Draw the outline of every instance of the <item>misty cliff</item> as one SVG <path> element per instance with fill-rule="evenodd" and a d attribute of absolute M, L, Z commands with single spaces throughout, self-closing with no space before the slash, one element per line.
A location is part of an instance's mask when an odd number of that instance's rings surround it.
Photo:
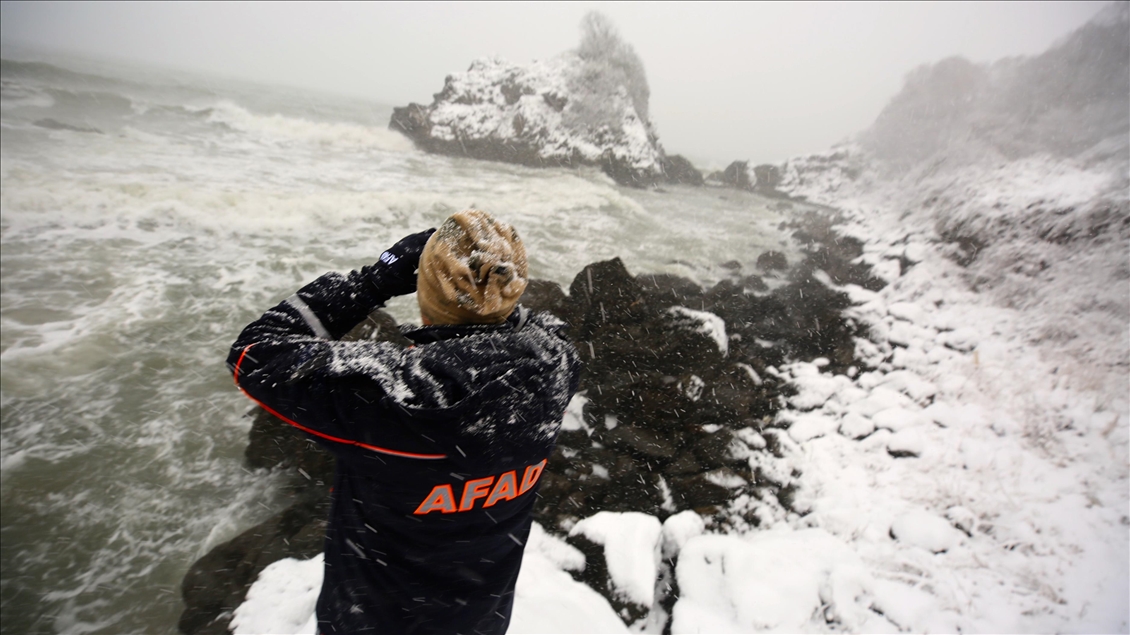
<path fill-rule="evenodd" d="M 1130 318 L 1130 63 L 1130 4 L 1114 3 L 1044 54 L 981 65 L 957 57 L 917 69 L 868 130 L 856 141 L 819 154 L 793 159 L 781 166 L 781 191 L 846 210 L 862 226 L 883 227 L 884 240 L 871 246 L 868 258 L 895 257 L 926 244 L 955 263 L 968 289 L 986 296 L 999 306 L 1025 311 L 1029 341 L 1048 351 L 1059 351 L 1086 381 L 1103 382 L 1130 361 L 1127 322 Z M 1111 389 L 1125 393 L 1125 384 Z"/>
<path fill-rule="evenodd" d="M 1092 149 L 1103 156 L 1124 148 L 1130 136 L 1130 75 L 1127 71 L 1130 49 L 1127 33 L 1130 5 L 1119 2 L 1102 11 L 1096 18 L 1038 57 L 1005 59 L 989 65 L 978 65 L 961 58 L 950 58 L 910 73 L 902 90 L 881 113 L 874 125 L 861 139 L 865 147 L 883 160 L 905 166 L 935 157 L 941 153 L 1016 159 L 1043 153 L 1058 157 L 1073 157 Z M 1094 148 L 1107 141 L 1110 147 Z"/>

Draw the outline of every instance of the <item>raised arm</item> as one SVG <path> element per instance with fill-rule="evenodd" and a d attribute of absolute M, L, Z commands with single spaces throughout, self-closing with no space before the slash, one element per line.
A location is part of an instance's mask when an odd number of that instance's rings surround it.
<path fill-rule="evenodd" d="M 227 362 L 237 385 L 247 396 L 276 416 L 324 441 L 357 446 L 393 454 L 415 454 L 365 443 L 339 414 L 342 400 L 354 397 L 357 393 L 340 393 L 346 386 L 336 384 L 327 367 L 339 338 L 392 297 L 414 292 L 416 287 L 416 268 L 425 243 L 434 229 L 406 237 L 382 254 L 376 263 L 345 275 L 334 273 L 323 275 L 268 311 L 244 329 L 231 348 Z M 400 353 L 392 344 L 374 345 L 372 352 L 392 357 Z"/>

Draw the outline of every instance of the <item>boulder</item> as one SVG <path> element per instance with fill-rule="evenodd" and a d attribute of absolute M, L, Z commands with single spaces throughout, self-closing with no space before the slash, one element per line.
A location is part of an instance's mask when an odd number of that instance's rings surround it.
<path fill-rule="evenodd" d="M 186 607 L 178 621 L 178 629 L 187 635 L 206 634 L 227 635 L 232 611 L 244 601 L 247 591 L 263 569 L 273 562 L 286 558 L 308 559 L 322 552 L 330 499 L 324 495 L 305 496 L 282 512 L 211 550 L 191 566 L 181 584 L 182 599 Z"/>
<path fill-rule="evenodd" d="M 704 178 L 701 172 L 694 167 L 689 160 L 680 155 L 667 155 L 661 159 L 660 163 L 661 169 L 668 183 L 683 184 L 698 186 L 704 185 Z"/>
<path fill-rule="evenodd" d="M 780 252 L 771 250 L 761 253 L 757 260 L 757 267 L 764 271 L 787 270 L 788 266 L 787 256 Z"/>

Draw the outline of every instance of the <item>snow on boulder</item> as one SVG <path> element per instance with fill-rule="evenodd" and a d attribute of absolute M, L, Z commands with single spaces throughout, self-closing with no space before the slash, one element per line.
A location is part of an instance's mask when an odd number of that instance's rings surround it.
<path fill-rule="evenodd" d="M 865 416 L 872 417 L 879 412 L 892 408 L 912 407 L 913 403 L 908 397 L 902 394 L 897 390 L 887 386 L 879 386 L 872 389 L 868 396 L 855 402 L 849 408 Z M 867 388 L 865 379 L 871 379 L 875 374 L 869 373 L 867 377 L 860 380 L 860 385 Z M 884 376 L 879 376 L 881 382 Z"/>
<path fill-rule="evenodd" d="M 939 553 L 947 551 L 960 544 L 964 537 L 961 531 L 953 527 L 949 521 L 935 514 L 922 510 L 913 510 L 895 519 L 891 524 L 890 533 L 891 537 L 901 542 L 923 548 L 934 553 Z"/>
<path fill-rule="evenodd" d="M 924 414 L 942 427 L 951 428 L 961 427 L 976 428 L 988 427 L 989 417 L 980 406 L 973 404 L 965 404 L 955 405 L 941 401 L 935 401 L 923 410 Z"/>
<path fill-rule="evenodd" d="M 839 423 L 834 419 L 822 413 L 814 412 L 797 415 L 784 410 L 778 417 L 779 421 L 787 422 L 791 421 L 788 428 L 788 433 L 791 438 L 799 443 L 830 434 L 838 429 Z"/>
<path fill-rule="evenodd" d="M 828 620 L 849 631 L 866 630 L 872 617 L 870 591 L 874 581 L 857 554 L 837 538 L 821 529 L 806 529 L 801 531 L 779 530 L 759 532 L 743 536 L 725 535 L 705 535 L 690 539 L 682 550 L 676 569 L 680 596 L 673 609 L 671 633 L 733 632 L 740 633 L 768 631 L 801 632 L 826 629 Z"/>
<path fill-rule="evenodd" d="M 976 348 L 979 341 L 979 336 L 976 330 L 971 328 L 965 327 L 941 334 L 938 338 L 941 343 L 955 350 L 963 352 L 968 352 Z"/>
<path fill-rule="evenodd" d="M 874 414 L 871 418 L 877 428 L 884 428 L 896 432 L 909 428 L 925 424 L 929 422 L 929 418 L 919 412 L 897 407 L 886 409 Z"/>
<path fill-rule="evenodd" d="M 933 384 L 914 373 L 907 371 L 894 371 L 886 374 L 886 380 L 882 385 L 899 391 L 907 395 L 916 402 L 922 403 L 927 401 L 937 393 L 937 389 Z"/>
<path fill-rule="evenodd" d="M 667 309 L 667 314 L 672 320 L 675 326 L 688 329 L 706 336 L 714 341 L 723 357 L 728 356 L 728 344 L 729 340 L 727 335 L 725 321 L 716 314 L 704 311 L 695 310 L 680 306 L 674 306 Z"/>
<path fill-rule="evenodd" d="M 897 458 L 910 457 L 918 457 L 922 455 L 925 450 L 926 444 L 925 440 L 919 429 L 915 428 L 907 428 L 894 433 L 887 440 L 887 449 L 888 453 Z"/>
<path fill-rule="evenodd" d="M 307 560 L 288 558 L 279 560 L 267 566 L 248 590 L 244 602 L 235 609 L 230 625 L 231 631 L 239 635 L 268 635 L 313 634 L 316 628 L 315 605 L 321 589 L 323 577 L 323 556 L 319 555 Z"/>
<path fill-rule="evenodd" d="M 875 426 L 874 422 L 860 414 L 855 412 L 848 412 L 841 421 L 838 430 L 843 436 L 854 439 L 861 439 L 866 437 L 875 431 Z"/>
<path fill-rule="evenodd" d="M 526 545 L 526 553 L 534 552 L 539 554 L 559 568 L 568 571 L 581 571 L 585 568 L 586 562 L 583 553 L 568 543 L 563 539 L 546 532 L 540 523 L 533 521 Z"/>
<path fill-rule="evenodd" d="M 919 304 L 910 302 L 897 302 L 889 305 L 888 310 L 889 314 L 898 319 L 917 324 L 922 324 L 925 320 L 925 312 Z"/>
<path fill-rule="evenodd" d="M 789 403 L 796 408 L 802 410 L 809 410 L 820 407 L 839 391 L 848 388 L 851 384 L 850 380 L 841 375 L 832 375 L 819 372 L 821 367 L 814 363 L 804 362 L 798 362 L 785 367 L 792 376 L 792 384 L 797 390 L 797 394 L 789 398 Z"/>
<path fill-rule="evenodd" d="M 592 542 L 603 547 L 611 589 L 616 597 L 646 610 L 652 606 L 654 599 L 654 589 L 660 562 L 660 540 L 662 527 L 658 519 L 653 516 L 639 512 L 602 512 L 577 522 L 570 531 L 570 536 L 582 536 Z"/>
<path fill-rule="evenodd" d="M 513 610 L 508 632 L 518 634 L 551 633 L 628 633 L 629 631 L 605 598 L 589 587 L 575 580 L 540 553 L 526 550 L 516 586 Z"/>
<path fill-rule="evenodd" d="M 666 519 L 662 526 L 662 555 L 666 558 L 672 558 L 677 557 L 682 548 L 690 539 L 700 535 L 705 531 L 705 522 L 701 516 L 692 510 L 685 510 Z"/>

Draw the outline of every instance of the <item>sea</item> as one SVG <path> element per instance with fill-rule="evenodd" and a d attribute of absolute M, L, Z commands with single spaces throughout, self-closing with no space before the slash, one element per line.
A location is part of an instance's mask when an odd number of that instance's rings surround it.
<path fill-rule="evenodd" d="M 726 188 L 666 187 L 649 191 L 620 187 L 596 169 L 539 169 L 423 153 L 388 126 L 393 106 L 378 101 L 177 71 L 5 50 L 0 65 L 0 584 L 3 633 L 177 633 L 181 579 L 194 559 L 287 506 L 280 476 L 243 465 L 251 404 L 237 392 L 224 365 L 227 350 L 243 326 L 302 285 L 327 271 L 346 271 L 374 262 L 383 249 L 405 235 L 438 225 L 453 212 L 474 205 L 513 223 L 528 246 L 531 275 L 567 286 L 586 264 L 619 256 L 632 273 L 673 273 L 709 286 L 738 272 L 755 273 L 759 254 L 776 249 L 794 260 L 799 250 L 782 224 L 804 207 Z M 401 322 L 420 322 L 412 296 L 392 300 L 388 310 Z"/>

